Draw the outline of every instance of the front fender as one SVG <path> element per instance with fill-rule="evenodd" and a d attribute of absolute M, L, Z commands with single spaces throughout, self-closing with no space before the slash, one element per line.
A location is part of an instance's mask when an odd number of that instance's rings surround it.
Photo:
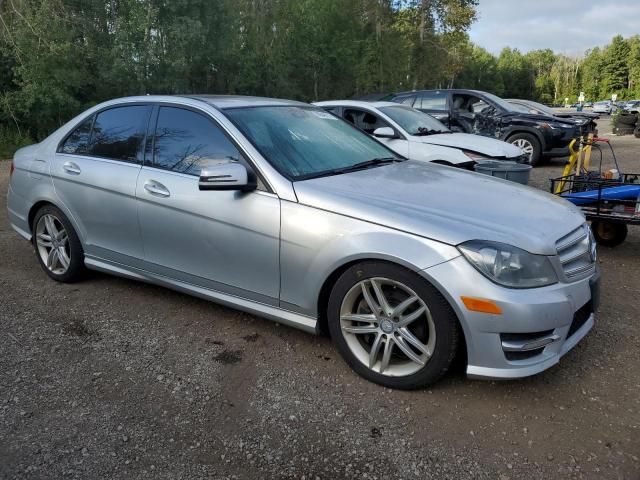
<path fill-rule="evenodd" d="M 281 306 L 316 318 L 318 296 L 323 285 L 333 272 L 354 261 L 372 259 L 389 261 L 403 266 L 413 271 L 420 271 L 459 256 L 459 252 L 455 247 L 439 242 L 353 218 L 290 202 L 282 202 L 281 253 Z"/>
<path fill-rule="evenodd" d="M 536 128 L 532 127 L 518 126 L 513 126 L 504 130 L 501 140 L 508 141 L 509 137 L 518 133 L 528 133 L 533 135 L 537 138 L 540 143 L 541 151 L 545 151 L 549 140 L 545 134 L 540 130 Z"/>

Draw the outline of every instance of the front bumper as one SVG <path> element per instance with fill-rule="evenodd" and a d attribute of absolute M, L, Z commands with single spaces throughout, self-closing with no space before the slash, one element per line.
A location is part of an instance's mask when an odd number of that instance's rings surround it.
<path fill-rule="evenodd" d="M 575 128 L 554 129 L 547 133 L 545 144 L 545 150 L 542 154 L 548 157 L 554 157 L 569 156 L 569 150 L 568 146 L 571 141 L 579 136 Z"/>
<path fill-rule="evenodd" d="M 544 371 L 555 364 L 589 332 L 594 325 L 593 309 L 597 308 L 599 272 L 572 283 L 562 283 L 535 289 L 507 289 L 491 282 L 471 266 L 463 256 L 422 271 L 423 275 L 440 289 L 458 314 L 465 337 L 468 361 L 467 372 L 469 377 L 504 379 L 525 377 Z M 469 311 L 462 302 L 461 296 L 479 297 L 494 301 L 503 310 L 500 315 L 482 313 Z"/>

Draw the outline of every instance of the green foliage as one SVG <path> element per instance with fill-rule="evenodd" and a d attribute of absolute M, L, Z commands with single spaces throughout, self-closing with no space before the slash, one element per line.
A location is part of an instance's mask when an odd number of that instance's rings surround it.
<path fill-rule="evenodd" d="M 466 32 L 476 17 L 477 0 L 5 0 L 0 0 L 0 124 L 5 152 L 32 138 L 40 139 L 90 105 L 118 96 L 161 93 L 216 93 L 263 95 L 312 101 L 371 93 L 426 88 L 476 88 L 507 97 L 535 98 L 546 103 L 558 103 L 569 97 L 573 102 L 582 89 L 592 101 L 618 94 L 619 98 L 640 96 L 640 37 L 614 38 L 609 46 L 588 51 L 583 58 L 572 58 L 546 49 L 524 53 L 507 47 L 497 57 L 470 42 Z"/>
<path fill-rule="evenodd" d="M 33 139 L 15 128 L 11 128 L 0 124 L 0 160 L 7 158 L 11 158 L 15 151 L 21 147 L 33 143 Z"/>
<path fill-rule="evenodd" d="M 277 96 L 311 101 L 326 98 L 347 97 L 358 94 L 434 86 L 452 82 L 463 65 L 468 42 L 464 33 L 474 19 L 477 0 L 43 0 L 6 0 L 0 3 L 0 122 L 36 138 L 41 138 L 88 106 L 112 97 L 152 93 L 221 93 Z"/>

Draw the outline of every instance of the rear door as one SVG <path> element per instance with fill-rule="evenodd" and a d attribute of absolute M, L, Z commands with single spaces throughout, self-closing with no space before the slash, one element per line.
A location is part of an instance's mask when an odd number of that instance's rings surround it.
<path fill-rule="evenodd" d="M 199 173 L 208 165 L 222 162 L 239 161 L 251 167 L 243 154 L 218 123 L 206 113 L 179 106 L 163 105 L 157 107 L 152 120 L 154 133 L 148 143 L 147 160 L 138 179 L 137 188 L 139 218 L 144 245 L 146 269 L 176 280 L 276 306 L 279 301 L 279 263 L 280 199 L 260 182 L 258 190 L 251 192 L 229 191 L 200 191 L 198 187 Z"/>
<path fill-rule="evenodd" d="M 142 259 L 142 246 L 136 208 L 135 193 L 137 178 L 140 171 L 146 132 L 152 108 L 148 105 L 132 104 L 107 108 L 85 119 L 60 144 L 50 167 L 56 193 L 73 216 L 84 240 L 85 255 L 128 264 L 135 264 L 136 259 Z"/>

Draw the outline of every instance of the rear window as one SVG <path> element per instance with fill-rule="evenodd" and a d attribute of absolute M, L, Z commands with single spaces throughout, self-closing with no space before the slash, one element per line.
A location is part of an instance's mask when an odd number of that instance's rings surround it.
<path fill-rule="evenodd" d="M 97 114 L 92 130 L 89 151 L 90 155 L 134 163 L 139 160 L 151 110 L 151 106 L 126 106 L 105 110 Z"/>
<path fill-rule="evenodd" d="M 90 138 L 92 123 L 93 125 L 94 115 L 92 115 L 83 121 L 66 139 L 59 148 L 58 152 L 69 154 L 84 154 L 88 153 Z"/>
<path fill-rule="evenodd" d="M 420 109 L 432 110 L 445 111 L 446 107 L 447 96 L 446 92 L 436 91 L 432 92 L 423 92 L 416 102 L 413 106 Z"/>

